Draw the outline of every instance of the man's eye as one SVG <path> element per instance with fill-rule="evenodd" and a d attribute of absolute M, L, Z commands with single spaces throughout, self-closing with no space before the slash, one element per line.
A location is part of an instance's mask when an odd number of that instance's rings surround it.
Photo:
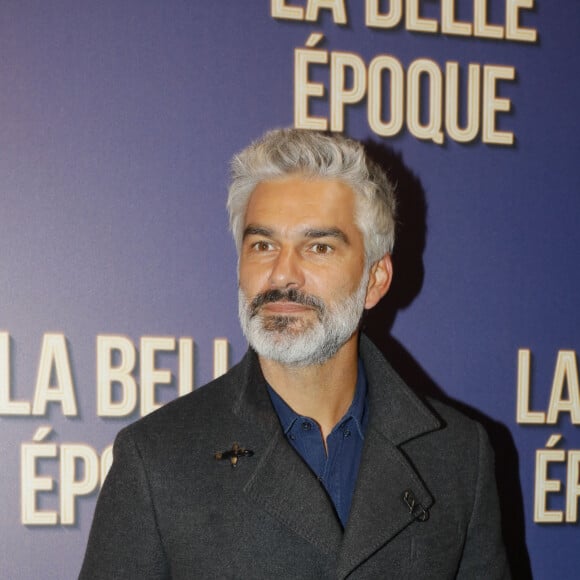
<path fill-rule="evenodd" d="M 331 246 L 327 244 L 321 243 L 317 243 L 312 246 L 312 251 L 317 254 L 322 255 L 330 253 L 332 250 Z"/>
<path fill-rule="evenodd" d="M 259 252 L 264 252 L 269 250 L 273 247 L 270 243 L 263 241 L 259 241 L 252 244 L 252 249 Z"/>

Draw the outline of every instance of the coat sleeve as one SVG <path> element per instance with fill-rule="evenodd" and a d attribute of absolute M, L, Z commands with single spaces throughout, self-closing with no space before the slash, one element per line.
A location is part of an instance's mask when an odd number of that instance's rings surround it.
<path fill-rule="evenodd" d="M 128 580 L 141 580 L 170 578 L 170 571 L 157 524 L 156 516 L 150 488 L 142 456 L 129 430 L 124 430 L 119 433 L 115 442 L 113 454 L 114 461 L 100 494 L 97 505 L 79 580 L 119 579 Z"/>
<path fill-rule="evenodd" d="M 511 577 L 501 530 L 501 517 L 495 477 L 494 460 L 493 452 L 486 433 L 481 425 L 477 424 L 478 438 L 477 476 L 472 511 L 459 570 L 456 578 L 464 580 L 480 579 L 485 580 L 509 580 Z"/>

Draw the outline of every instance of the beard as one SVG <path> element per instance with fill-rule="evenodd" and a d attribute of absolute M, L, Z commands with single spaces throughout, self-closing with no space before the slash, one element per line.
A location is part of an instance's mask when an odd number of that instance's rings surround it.
<path fill-rule="evenodd" d="M 365 270 L 359 286 L 354 293 L 341 300 L 327 304 L 320 298 L 295 289 L 266 291 L 249 300 L 241 288 L 239 291 L 239 316 L 242 330 L 251 347 L 261 356 L 287 366 L 301 367 L 321 364 L 333 357 L 358 329 L 363 312 L 370 272 Z M 299 315 L 263 315 L 260 309 L 264 304 L 281 301 L 304 305 L 310 308 L 312 312 Z"/>

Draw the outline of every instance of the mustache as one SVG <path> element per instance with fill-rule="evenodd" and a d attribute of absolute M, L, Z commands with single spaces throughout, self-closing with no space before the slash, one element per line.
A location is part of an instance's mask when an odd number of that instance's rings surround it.
<path fill-rule="evenodd" d="M 320 298 L 305 293 L 293 288 L 286 290 L 272 289 L 259 294 L 250 302 L 250 312 L 252 317 L 256 315 L 261 307 L 266 304 L 282 301 L 295 303 L 307 306 L 316 310 L 320 317 L 325 311 L 325 304 Z"/>

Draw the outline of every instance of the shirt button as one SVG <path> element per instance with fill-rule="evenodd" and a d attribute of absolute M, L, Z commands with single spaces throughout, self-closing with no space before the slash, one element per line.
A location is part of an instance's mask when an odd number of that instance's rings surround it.
<path fill-rule="evenodd" d="M 344 435 L 345 439 L 346 437 L 350 437 L 351 433 L 352 432 L 348 429 L 345 429 L 344 431 Z"/>
<path fill-rule="evenodd" d="M 304 431 L 308 431 L 311 430 L 311 424 L 308 422 L 303 422 L 302 424 L 302 428 Z"/>

